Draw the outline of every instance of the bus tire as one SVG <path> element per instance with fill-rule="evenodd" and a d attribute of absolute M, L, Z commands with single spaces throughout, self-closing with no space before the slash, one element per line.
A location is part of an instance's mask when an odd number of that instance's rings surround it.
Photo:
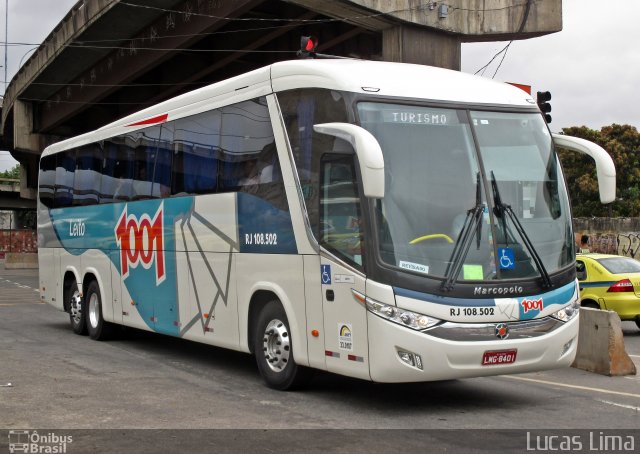
<path fill-rule="evenodd" d="M 284 309 L 278 300 L 272 300 L 265 304 L 261 309 L 254 327 L 254 353 L 259 371 L 268 387 L 279 390 L 292 390 L 304 386 L 310 377 L 310 369 L 295 364 L 293 356 L 293 348 L 288 320 Z"/>
<path fill-rule="evenodd" d="M 86 314 L 84 301 L 79 290 L 77 283 L 74 281 L 64 289 L 65 297 L 69 310 L 69 318 L 71 327 L 74 333 L 81 335 L 86 335 L 87 333 Z"/>
<path fill-rule="evenodd" d="M 111 332 L 111 324 L 105 321 L 102 314 L 102 309 L 101 296 L 98 283 L 94 280 L 89 285 L 85 296 L 86 320 L 87 327 L 90 338 L 94 340 L 104 340 L 108 339 Z"/>

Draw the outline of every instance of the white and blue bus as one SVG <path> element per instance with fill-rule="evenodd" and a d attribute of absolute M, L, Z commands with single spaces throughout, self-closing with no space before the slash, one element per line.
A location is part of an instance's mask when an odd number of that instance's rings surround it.
<path fill-rule="evenodd" d="M 579 298 L 576 282 L 574 237 L 566 186 L 550 132 L 534 100 L 519 88 L 458 72 L 418 65 L 330 59 L 280 62 L 173 98 L 89 133 L 49 146 L 41 156 L 37 218 L 41 299 L 68 313 L 73 331 L 98 340 L 107 338 L 114 325 L 124 325 L 254 354 L 265 383 L 279 390 L 298 386 L 313 368 L 378 382 L 414 382 L 534 371 L 570 365 L 576 352 Z M 602 201 L 614 200 L 616 171 L 606 152 L 592 143 L 563 136 L 554 136 L 564 147 L 588 153 L 597 161 Z"/>

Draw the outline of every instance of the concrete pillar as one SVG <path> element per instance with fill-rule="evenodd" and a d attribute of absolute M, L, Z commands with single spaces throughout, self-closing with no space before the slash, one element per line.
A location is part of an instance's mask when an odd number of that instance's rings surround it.
<path fill-rule="evenodd" d="M 14 150 L 33 152 L 38 154 L 42 151 L 40 148 L 40 135 L 33 133 L 34 130 L 33 117 L 34 119 L 32 103 L 19 100 L 16 100 L 13 105 L 14 113 Z"/>
<path fill-rule="evenodd" d="M 456 70 L 460 70 L 461 64 L 461 41 L 459 37 L 432 30 L 409 25 L 399 25 L 383 30 L 382 59 L 386 61 L 411 63 L 428 65 Z"/>
<path fill-rule="evenodd" d="M 33 157 L 26 161 L 20 164 L 20 197 L 24 199 L 35 200 L 37 196 L 37 177 L 38 161 L 37 157 Z"/>
<path fill-rule="evenodd" d="M 15 100 L 13 107 L 14 113 L 13 135 L 14 141 L 12 153 L 14 157 L 20 162 L 20 198 L 34 200 L 37 194 L 37 186 L 38 164 L 40 156 L 47 143 L 53 141 L 51 136 L 34 133 L 34 116 L 32 103 L 19 100 Z"/>

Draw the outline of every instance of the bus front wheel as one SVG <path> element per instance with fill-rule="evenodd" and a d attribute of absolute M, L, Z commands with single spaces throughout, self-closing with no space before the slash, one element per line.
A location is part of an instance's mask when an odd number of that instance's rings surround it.
<path fill-rule="evenodd" d="M 274 389 L 283 390 L 290 390 L 298 388 L 306 383 L 310 376 L 310 370 L 294 363 L 293 348 L 288 320 L 284 309 L 279 301 L 273 300 L 265 304 L 258 316 L 254 329 L 254 352 L 259 371 L 268 386 Z"/>
<path fill-rule="evenodd" d="M 98 283 L 94 280 L 89 285 L 85 297 L 86 319 L 88 332 L 91 339 L 98 340 L 105 340 L 109 337 L 111 330 L 111 324 L 105 321 L 102 314 L 102 310 L 101 297 Z"/>

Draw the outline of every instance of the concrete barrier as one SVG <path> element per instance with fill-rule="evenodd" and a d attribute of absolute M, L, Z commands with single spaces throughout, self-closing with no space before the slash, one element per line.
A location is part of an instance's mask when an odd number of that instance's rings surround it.
<path fill-rule="evenodd" d="M 38 253 L 11 253 L 7 252 L 5 255 L 5 259 L 4 264 L 5 269 L 38 269 Z"/>
<path fill-rule="evenodd" d="M 577 352 L 575 360 L 572 367 L 609 376 L 636 375 L 636 367 L 625 350 L 620 318 L 616 312 L 586 308 L 581 308 Z"/>

